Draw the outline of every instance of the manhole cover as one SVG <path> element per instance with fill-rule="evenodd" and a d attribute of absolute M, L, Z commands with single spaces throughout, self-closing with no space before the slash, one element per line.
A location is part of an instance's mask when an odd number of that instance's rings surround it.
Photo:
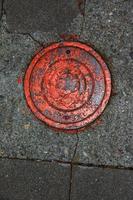
<path fill-rule="evenodd" d="M 80 129 L 84 127 L 96 119 L 103 111 L 109 99 L 111 91 L 111 82 L 110 73 L 104 61 L 99 54 L 90 47 L 82 43 L 76 42 L 64 42 L 53 44 L 42 50 L 34 57 L 26 72 L 25 76 L 24 85 L 24 89 L 27 102 L 30 108 L 37 118 L 41 120 L 50 126 L 60 129 L 65 130 L 73 130 Z"/>

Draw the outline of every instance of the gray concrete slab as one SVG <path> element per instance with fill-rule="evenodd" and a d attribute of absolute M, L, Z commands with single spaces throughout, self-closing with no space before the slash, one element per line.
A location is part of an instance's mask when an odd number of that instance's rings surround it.
<path fill-rule="evenodd" d="M 0 18 L 1 20 L 2 12 L 2 0 L 0 0 Z"/>
<path fill-rule="evenodd" d="M 27 35 L 17 34 L 10 34 L 5 31 L 6 24 L 2 23 L 0 30 L 0 82 L 0 156 L 7 157 L 27 158 L 31 159 L 52 160 L 52 159 L 69 161 L 72 159 L 75 148 L 76 141 L 77 139 L 76 135 L 70 136 L 65 135 L 67 134 L 60 134 L 52 130 L 35 118 L 27 106 L 25 100 L 23 90 L 23 77 L 26 69 L 35 51 L 40 48 L 38 44 Z"/>
<path fill-rule="evenodd" d="M 4 5 L 7 15 L 7 22 L 9 26 L 10 31 L 27 32 L 37 32 L 35 31 L 47 32 L 47 34 L 50 34 L 56 32 L 59 34 L 66 33 L 70 31 L 73 26 L 74 30 L 75 28 L 74 24 L 76 23 L 78 27 L 82 20 L 81 7 L 79 8 L 79 4 L 77 0 L 63 0 L 65 1 L 57 0 L 58 1 L 52 0 L 29 0 L 25 1 L 21 0 L 19 2 L 16 0 L 6 0 L 5 3 L 5 7 Z M 82 4 L 84 5 L 84 0 Z"/>
<path fill-rule="evenodd" d="M 92 1 L 86 0 L 85 18 L 83 29 L 81 29 L 81 23 L 83 18 L 80 13 L 73 21 L 67 30 L 71 30 L 70 33 L 76 32 L 81 35 L 80 40 L 92 45 L 96 49 L 104 56 L 112 74 L 113 85 L 115 96 L 112 96 L 108 106 L 101 118 L 101 124 L 89 128 L 83 133 L 79 135 L 79 141 L 75 161 L 85 163 L 91 163 L 97 165 L 133 166 L 133 119 L 133 72 L 132 68 L 133 64 L 132 18 L 132 0 L 125 1 L 121 0 L 115 1 Z M 13 6 L 16 1 L 11 1 L 13 5 L 7 6 L 8 0 L 5 4 L 7 15 L 2 21 L 0 31 L 0 94 L 0 124 L 0 156 L 36 159 L 46 160 L 44 159 L 53 160 L 51 159 L 70 161 L 73 156 L 77 139 L 76 135 L 68 135 L 60 133 L 55 134 L 55 132 L 47 127 L 33 116 L 27 107 L 23 93 L 23 87 L 22 80 L 26 69 L 35 51 L 39 48 L 39 44 L 27 34 L 19 34 L 14 31 L 20 31 L 17 26 L 12 29 L 13 33 L 8 33 L 5 29 L 5 27 L 10 29 L 9 17 L 8 9 Z M 47 29 L 48 32 L 41 30 L 34 24 L 32 36 L 41 42 L 48 43 L 55 41 L 61 41 L 57 31 Z M 7 17 L 7 24 L 5 20 Z"/>
<path fill-rule="evenodd" d="M 116 169 L 107 169 L 88 167 L 81 167 L 75 166 L 73 169 L 73 179 L 71 200 L 86 200 L 118 200 L 132 200 L 133 194 L 133 171 L 128 170 Z"/>
<path fill-rule="evenodd" d="M 133 49 L 133 39 L 132 35 L 133 17 L 133 1 L 130 0 L 126 1 L 119 0 L 117 1 L 99 1 L 97 0 L 93 1 L 88 0 L 86 3 L 85 22 L 81 38 L 83 42 L 89 43 L 104 56 L 109 68 L 111 72 L 112 77 L 113 93 L 117 95 L 112 95 L 111 99 L 104 113 L 101 117 L 92 128 L 86 130 L 84 134 L 79 134 L 79 141 L 76 158 L 78 162 L 87 163 L 108 165 L 125 166 L 133 166 L 133 96 L 133 59 L 132 55 Z"/>
<path fill-rule="evenodd" d="M 0 160 L 0 200 L 30 200 L 30 199 L 34 200 L 38 199 L 39 200 L 53 200 L 51 199 L 60 200 L 68 200 L 69 195 L 70 175 L 70 166 L 68 165 L 63 165 L 55 163 L 35 162 L 31 161 L 11 160 L 3 159 L 5 160 Z"/>

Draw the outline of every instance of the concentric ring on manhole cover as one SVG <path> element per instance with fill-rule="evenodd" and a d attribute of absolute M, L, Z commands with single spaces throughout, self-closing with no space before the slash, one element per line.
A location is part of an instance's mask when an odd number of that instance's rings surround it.
<path fill-rule="evenodd" d="M 111 91 L 111 80 L 110 73 L 104 61 L 99 54 L 95 51 L 89 46 L 85 44 L 78 42 L 63 42 L 61 43 L 56 43 L 49 46 L 40 51 L 33 59 L 26 72 L 24 82 L 24 90 L 26 99 L 28 104 L 30 108 L 37 118 L 41 120 L 50 126 L 60 129 L 65 130 L 75 130 L 80 129 L 84 127 L 96 119 L 103 111 L 109 99 Z"/>

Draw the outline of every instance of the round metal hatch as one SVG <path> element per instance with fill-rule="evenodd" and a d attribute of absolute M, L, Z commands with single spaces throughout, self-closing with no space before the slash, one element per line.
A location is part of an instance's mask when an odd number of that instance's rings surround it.
<path fill-rule="evenodd" d="M 67 130 L 75 130 L 80 129 L 86 126 L 93 121 L 102 113 L 105 108 L 110 96 L 111 90 L 111 80 L 110 73 L 104 61 L 98 53 L 89 46 L 85 44 L 78 42 L 62 42 L 60 43 L 55 43 L 41 50 L 33 59 L 26 72 L 24 82 L 24 90 L 27 103 L 31 110 L 37 118 L 41 120 L 50 126 L 58 129 Z"/>

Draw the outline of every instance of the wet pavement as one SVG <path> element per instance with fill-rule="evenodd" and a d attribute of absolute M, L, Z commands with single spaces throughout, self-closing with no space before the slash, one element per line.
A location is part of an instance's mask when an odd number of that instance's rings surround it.
<path fill-rule="evenodd" d="M 10 0 L 0 1 L 0 14 L 1 18 L 0 23 L 0 158 L 11 158 L 0 161 L 1 174 L 0 181 L 0 190 L 1 200 L 24 199 L 62 199 L 120 199 L 124 200 L 132 198 L 132 189 L 133 145 L 133 41 L 133 0 L 113 0 L 101 1 L 95 0 L 77 1 L 79 0 L 66 1 L 66 0 L 56 3 L 52 0 L 42 1 L 30 0 L 24 1 Z M 102 116 L 83 132 L 77 135 L 68 135 L 51 129 L 35 118 L 28 108 L 25 101 L 23 90 L 23 78 L 27 67 L 36 51 L 42 47 L 54 42 L 64 41 L 68 39 L 76 40 L 89 44 L 103 56 L 110 70 L 112 78 L 112 95 L 108 105 Z M 24 176 L 21 180 L 23 184 L 19 186 L 12 185 L 13 178 L 18 184 L 19 180 L 17 173 L 21 178 L 23 169 L 25 171 Z M 41 188 L 38 192 L 38 197 L 33 194 L 37 194 L 35 184 L 39 182 L 39 177 L 42 177 L 44 183 L 39 183 Z M 26 183 L 29 183 L 29 190 L 23 193 Z M 9 194 L 13 193 L 13 196 L 5 194 L 9 184 Z M 105 167 L 110 166 L 110 170 L 103 170 L 101 166 Z M 49 180 L 49 173 L 51 174 L 54 185 Z M 8 170 L 9 180 L 1 177 L 5 177 Z M 27 176 L 29 172 L 26 166 L 31 169 L 31 175 Z M 38 174 L 33 173 L 36 167 L 39 171 Z M 36 177 L 36 182 L 32 185 L 32 180 Z M 55 194 L 59 189 L 59 197 Z M 57 170 L 53 171 L 54 163 Z M 117 168 L 122 167 L 122 171 L 113 167 Z M 39 160 L 44 163 L 36 163 Z M 110 186 L 116 184 L 115 188 Z M 106 186 L 105 182 L 110 182 Z M 34 188 L 30 193 L 30 188 Z M 25 161 L 34 159 L 34 161 Z M 52 193 L 46 192 L 52 190 Z M 86 167 L 91 165 L 92 168 Z M 48 174 L 44 173 L 48 170 Z M 57 185 L 55 181 L 59 181 Z M 45 185 L 47 186 L 44 192 Z"/>

